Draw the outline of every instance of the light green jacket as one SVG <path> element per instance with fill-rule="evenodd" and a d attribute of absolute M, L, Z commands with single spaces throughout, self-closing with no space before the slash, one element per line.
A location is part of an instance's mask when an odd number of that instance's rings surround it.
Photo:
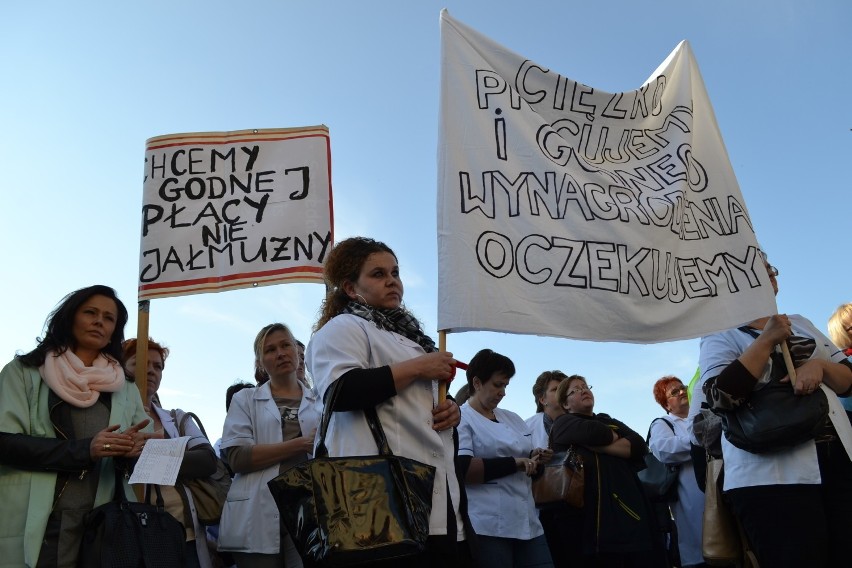
<path fill-rule="evenodd" d="M 0 464 L 0 544 L 0 567 L 35 567 L 37 561 L 55 493 L 57 474 L 51 471 L 39 472 L 22 470 Z M 25 367 L 16 358 L 0 371 L 0 432 L 25 434 L 34 437 L 57 438 L 49 416 L 48 397 L 50 390 L 42 380 L 37 368 Z M 109 424 L 120 424 L 121 431 L 147 418 L 137 387 L 128 381 L 121 390 L 112 394 Z M 114 494 L 115 476 L 112 458 L 104 458 L 94 465 L 100 478 L 94 506 L 98 506 L 111 500 Z M 125 493 L 129 499 L 135 500 L 135 495 L 125 482 Z"/>

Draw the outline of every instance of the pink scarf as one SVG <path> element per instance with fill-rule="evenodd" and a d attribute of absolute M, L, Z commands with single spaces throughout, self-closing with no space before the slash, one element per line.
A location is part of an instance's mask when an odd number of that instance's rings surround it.
<path fill-rule="evenodd" d="M 46 354 L 45 362 L 39 369 L 42 379 L 61 399 L 79 408 L 86 408 L 94 405 L 97 401 L 101 392 L 115 392 L 121 389 L 125 382 L 125 376 L 120 364 L 100 353 L 91 366 L 87 367 L 70 349 L 57 356 L 55 351 L 51 351 Z"/>

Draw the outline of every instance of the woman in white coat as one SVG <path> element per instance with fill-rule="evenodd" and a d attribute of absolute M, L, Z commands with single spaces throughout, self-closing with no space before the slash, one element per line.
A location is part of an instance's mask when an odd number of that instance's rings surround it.
<path fill-rule="evenodd" d="M 300 362 L 297 344 L 289 329 L 284 324 L 276 323 L 264 327 L 258 334 L 254 344 L 256 366 L 270 378 L 258 388 L 241 390 L 233 398 L 225 421 L 221 446 L 235 475 L 221 518 L 219 534 L 219 550 L 231 552 L 239 568 L 294 568 L 301 567 L 302 563 L 292 541 L 280 521 L 279 512 L 266 484 L 285 470 L 308 459 L 312 453 L 314 437 L 321 411 L 315 391 L 297 379 L 297 373 Z"/>
<path fill-rule="evenodd" d="M 687 419 L 690 404 L 686 388 L 678 377 L 666 376 L 656 381 L 653 391 L 656 402 L 667 412 L 666 416 L 654 420 L 650 428 L 649 449 L 661 463 L 678 466 L 677 500 L 670 504 L 677 528 L 678 546 L 682 568 L 705 566 L 701 548 L 702 543 L 703 516 L 705 496 L 697 484 L 690 452 L 691 448 Z"/>
<path fill-rule="evenodd" d="M 509 358 L 486 348 L 478 352 L 469 363 L 467 377 L 471 395 L 462 408 L 462 419 L 459 428 L 459 470 L 465 472 L 466 487 L 470 498 L 470 515 L 472 524 L 478 535 L 479 557 L 482 565 L 492 568 L 553 568 L 553 564 L 533 497 L 530 477 L 537 472 L 541 448 L 534 447 L 529 427 L 519 415 L 498 406 L 516 369 Z"/>
<path fill-rule="evenodd" d="M 438 401 L 438 382 L 449 379 L 456 363 L 451 354 L 438 352 L 432 340 L 422 332 L 418 321 L 402 306 L 403 290 L 397 258 L 386 244 L 368 238 L 356 237 L 339 242 L 325 260 L 324 273 L 328 291 L 316 329 L 307 349 L 307 366 L 323 398 L 333 383 L 339 385 L 326 441 L 330 456 L 373 455 L 378 451 L 362 410 L 375 407 L 393 453 L 436 466 L 436 472 L 426 551 L 419 555 L 389 562 L 389 566 L 444 568 L 471 566 L 470 542 L 472 531 L 466 522 L 464 494 L 455 472 L 456 438 L 454 428 L 460 420 L 459 408 L 452 400 Z"/>
<path fill-rule="evenodd" d="M 832 409 L 819 435 L 793 447 L 765 453 L 752 453 L 735 445 L 724 435 L 721 440 L 724 463 L 724 490 L 760 565 L 783 568 L 847 566 L 849 561 L 848 538 L 852 531 L 852 463 L 840 438 L 851 434 L 849 421 L 837 398 L 852 395 L 852 365 L 842 352 L 807 319 L 799 315 L 774 314 L 753 320 L 744 326 L 715 333 L 701 338 L 699 363 L 703 390 L 710 408 L 717 412 L 730 412 L 740 405 L 749 404 L 753 392 L 765 387 L 769 382 L 790 380 L 779 346 L 786 341 L 797 376 L 793 390 L 798 397 L 810 396 L 818 390 L 824 391 Z M 774 292 L 778 292 L 777 271 L 764 255 L 763 259 Z"/>
<path fill-rule="evenodd" d="M 530 430 L 533 445 L 540 453 L 539 461 L 543 464 L 549 463 L 553 455 L 550 445 L 550 432 L 555 420 L 566 412 L 559 402 L 557 393 L 559 385 L 569 377 L 561 370 L 543 371 L 537 378 L 533 386 L 532 391 L 536 405 L 536 414 L 526 419 L 526 423 Z M 559 533 L 559 519 L 568 505 L 563 503 L 550 503 L 539 507 L 539 519 L 542 525 L 554 565 L 558 567 L 569 565 L 572 559 L 563 555 L 564 549 L 560 544 L 564 536 Z"/>

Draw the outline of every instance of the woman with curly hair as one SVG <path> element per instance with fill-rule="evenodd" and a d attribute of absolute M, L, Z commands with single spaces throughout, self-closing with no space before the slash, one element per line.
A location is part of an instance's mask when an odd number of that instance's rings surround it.
<path fill-rule="evenodd" d="M 402 304 L 404 290 L 396 255 L 386 244 L 368 238 L 354 237 L 340 242 L 332 250 L 324 263 L 324 276 L 328 292 L 307 351 L 308 368 L 323 399 L 334 384 L 338 390 L 326 441 L 330 457 L 377 454 L 377 448 L 362 410 L 375 407 L 393 453 L 435 466 L 436 471 L 429 528 L 425 553 L 404 559 L 407 567 L 465 567 L 471 565 L 470 540 L 474 534 L 466 519 L 464 490 L 456 473 L 455 463 L 458 441 L 455 429 L 460 420 L 460 410 L 453 400 L 438 401 L 438 382 L 450 379 L 455 363 L 452 354 L 439 352 L 431 338 L 423 332 L 419 322 Z M 395 560 L 389 566 L 398 566 L 404 561 Z"/>

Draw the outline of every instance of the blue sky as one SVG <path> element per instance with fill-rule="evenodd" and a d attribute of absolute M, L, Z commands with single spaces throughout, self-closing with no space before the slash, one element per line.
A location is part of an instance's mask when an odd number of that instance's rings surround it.
<path fill-rule="evenodd" d="M 31 349 L 48 313 L 67 292 L 96 282 L 114 286 L 133 314 L 125 335 L 136 336 L 135 312 L 144 145 L 146 138 L 169 133 L 328 125 L 331 137 L 336 239 L 359 234 L 383 240 L 398 252 L 407 302 L 431 334 L 436 330 L 436 153 L 438 124 L 440 9 L 518 53 L 575 80 L 610 92 L 636 89 L 684 38 L 691 42 L 758 237 L 780 272 L 779 311 L 806 315 L 821 329 L 838 304 L 849 301 L 849 182 L 844 170 L 852 155 L 850 76 L 852 5 L 842 0 L 719 2 L 678 1 L 583 3 L 565 1 L 513 2 L 497 0 L 390 2 L 192 1 L 129 3 L 5 2 L 0 7 L 0 128 L 2 275 L 0 279 L 0 357 Z M 323 292 L 321 285 L 297 284 L 152 301 L 151 336 L 172 348 L 161 389 L 163 404 L 199 412 L 212 437 L 222 429 L 225 388 L 236 379 L 252 378 L 252 339 L 262 325 L 281 320 L 307 341 Z M 463 360 L 485 346 L 511 356 L 519 370 L 502 405 L 526 417 L 535 411 L 530 388 L 540 371 L 555 369 L 584 375 L 595 386 L 596 410 L 612 414 L 644 434 L 651 419 L 662 412 L 650 395 L 654 380 L 669 373 L 689 379 L 697 363 L 698 340 L 642 346 L 489 333 L 450 334 L 447 347 Z"/>

